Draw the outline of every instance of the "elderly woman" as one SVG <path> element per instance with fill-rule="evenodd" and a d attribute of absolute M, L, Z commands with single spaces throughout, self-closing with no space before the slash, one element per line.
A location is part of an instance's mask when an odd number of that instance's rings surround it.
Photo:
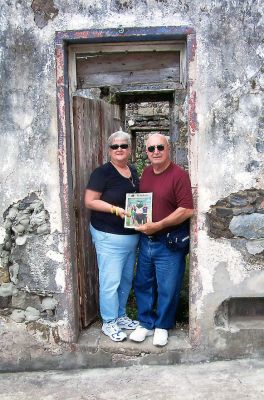
<path fill-rule="evenodd" d="M 85 194 L 85 206 L 91 210 L 91 217 L 90 230 L 96 251 L 99 273 L 99 293 L 100 311 L 103 322 L 102 332 L 114 341 L 123 341 L 127 336 L 123 329 L 134 329 L 138 326 L 138 322 L 130 319 L 126 314 L 126 306 L 132 283 L 139 234 L 132 229 L 124 228 L 125 206 L 126 193 L 138 192 L 139 181 L 136 169 L 127 163 L 131 152 L 131 139 L 129 134 L 120 130 L 112 134 L 108 140 L 110 161 L 94 170 L 91 175 Z"/>

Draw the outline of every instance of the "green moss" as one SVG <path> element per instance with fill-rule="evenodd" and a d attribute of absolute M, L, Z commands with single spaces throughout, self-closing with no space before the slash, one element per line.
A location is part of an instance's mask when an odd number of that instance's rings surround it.
<path fill-rule="evenodd" d="M 141 177 L 143 171 L 147 164 L 147 161 L 142 159 L 141 159 L 137 161 L 137 165 L 136 166 L 139 177 Z"/>

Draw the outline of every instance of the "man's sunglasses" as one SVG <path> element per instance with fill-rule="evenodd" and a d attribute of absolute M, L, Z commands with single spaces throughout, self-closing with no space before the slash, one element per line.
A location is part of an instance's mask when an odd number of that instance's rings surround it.
<path fill-rule="evenodd" d="M 120 148 L 122 149 L 126 149 L 130 146 L 127 144 L 123 144 L 117 145 L 119 144 L 114 144 L 109 146 L 112 150 L 116 150 Z"/>
<path fill-rule="evenodd" d="M 163 151 L 165 147 L 164 145 L 160 144 L 161 145 L 151 146 L 147 147 L 148 152 L 149 152 L 153 153 L 155 150 L 156 147 L 158 151 Z"/>

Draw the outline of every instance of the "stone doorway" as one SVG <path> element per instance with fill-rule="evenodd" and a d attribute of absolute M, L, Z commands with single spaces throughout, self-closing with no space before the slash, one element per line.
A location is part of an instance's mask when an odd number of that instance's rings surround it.
<path fill-rule="evenodd" d="M 191 142 L 188 138 L 191 131 L 195 132 L 195 103 L 192 103 L 192 108 L 186 107 L 190 94 L 190 87 L 187 82 L 188 78 L 186 73 L 187 67 L 186 48 L 190 49 L 190 36 L 179 34 L 164 38 L 157 36 L 158 31 L 154 29 L 155 35 L 138 37 L 132 36 L 113 41 L 112 35 L 103 40 L 87 40 L 87 44 L 83 45 L 78 40 L 80 33 L 76 32 L 70 39 L 62 42 L 62 37 L 68 34 L 63 32 L 59 38 L 60 45 L 56 48 L 64 61 L 67 54 L 68 68 L 68 75 L 66 74 L 70 93 L 65 93 L 58 101 L 59 110 L 63 110 L 60 106 L 66 101 L 65 114 L 61 117 L 68 117 L 68 126 L 59 115 L 63 130 L 71 130 L 70 141 L 72 147 L 74 143 L 73 114 L 72 102 L 75 95 L 91 98 L 102 99 L 107 95 L 109 102 L 120 106 L 120 117 L 123 128 L 128 123 L 130 116 L 128 110 L 130 104 L 141 102 L 167 102 L 169 109 L 169 125 L 166 129 L 171 132 L 172 158 L 183 166 L 184 162 L 179 162 L 179 155 L 184 147 L 186 155 Z M 78 271 L 76 267 L 79 253 L 74 250 L 70 253 L 75 266 L 72 271 L 73 285 L 75 289 L 71 295 L 75 311 L 75 324 L 73 328 L 76 338 L 80 327 L 84 328 L 79 317 L 81 312 L 77 297 Z M 136 63 L 142 68 L 133 67 L 136 74 L 131 74 L 126 70 L 117 73 L 114 67 L 110 69 L 115 73 L 109 74 L 109 69 L 104 77 L 100 76 L 100 84 L 96 83 L 98 68 L 97 64 L 103 60 L 103 65 L 111 64 L 120 66 L 127 62 L 135 63 L 135 54 L 129 53 L 137 53 L 140 48 L 140 53 Z M 69 176 L 67 189 L 74 194 L 75 186 L 75 172 L 76 168 L 74 154 L 68 152 L 66 157 Z M 157 49 L 162 50 L 158 56 L 162 56 L 158 70 L 150 74 L 147 66 L 153 63 L 152 57 L 157 57 Z M 167 74 L 168 81 L 160 78 L 162 69 L 169 69 L 165 62 L 170 63 L 174 56 L 174 74 Z M 67 243 L 71 242 L 76 235 L 75 215 L 71 213 L 72 217 L 70 224 L 71 235 Z M 94 71 L 85 69 L 84 64 L 91 66 L 91 58 L 95 58 Z M 69 204 L 65 205 L 64 198 L 62 202 L 64 212 L 69 212 Z M 112 82 L 108 84 L 101 79 L 111 76 Z M 186 143 L 182 146 L 180 142 L 184 131 Z M 178 110 L 182 110 L 183 119 L 185 123 L 181 125 L 181 114 Z M 61 164 L 61 174 L 65 169 L 65 164 Z M 136 76 L 136 82 L 131 81 L 133 75 Z M 114 79 L 118 79 L 119 84 L 113 84 Z M 131 129 L 133 136 L 137 135 L 135 130 Z M 113 30 L 115 35 L 119 35 L 117 31 Z M 58 92 L 60 95 L 60 85 L 58 85 Z M 150 56 L 152 62 L 147 63 Z M 61 70 L 57 71 L 59 77 Z M 147 80 L 152 76 L 152 81 Z M 89 31 L 86 32 L 89 38 Z M 81 307 L 85 307 L 82 302 Z"/>

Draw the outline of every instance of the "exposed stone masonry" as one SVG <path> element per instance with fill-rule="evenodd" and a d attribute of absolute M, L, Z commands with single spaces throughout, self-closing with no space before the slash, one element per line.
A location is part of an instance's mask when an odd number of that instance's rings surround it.
<path fill-rule="evenodd" d="M 233 239 L 232 244 L 240 250 L 249 261 L 257 261 L 264 260 L 264 190 L 260 189 L 250 189 L 231 194 L 227 197 L 218 201 L 215 205 L 211 206 L 211 210 L 208 214 L 209 233 L 211 237 L 218 238 L 224 238 Z"/>
<path fill-rule="evenodd" d="M 22 200 L 14 204 L 7 209 L 4 214 L 4 221 L 5 235 L 0 246 L 0 308 L 5 309 L 5 314 L 11 314 L 10 316 L 15 322 L 34 321 L 38 319 L 42 316 L 52 317 L 58 302 L 50 294 L 44 293 L 40 293 L 36 290 L 31 291 L 28 282 L 25 284 L 24 275 L 30 274 L 30 270 L 25 259 L 22 257 L 28 242 L 31 249 L 37 243 L 35 237 L 50 235 L 50 230 L 49 213 L 44 207 L 43 202 L 34 192 Z"/>
<path fill-rule="evenodd" d="M 53 20 L 58 14 L 59 10 L 58 9 L 54 7 L 54 1 L 52 0 L 33 0 L 31 6 L 34 13 L 34 20 L 37 26 L 41 29 L 45 27 L 48 24 L 49 20 Z"/>
<path fill-rule="evenodd" d="M 169 102 L 145 102 L 141 103 L 131 103 L 127 105 L 126 114 L 126 125 L 132 134 L 134 145 L 134 149 L 132 161 L 137 164 L 138 171 L 140 174 L 142 170 L 148 163 L 147 155 L 145 151 L 145 140 L 147 135 L 157 132 L 167 135 L 169 135 L 170 123 L 169 106 Z"/>

